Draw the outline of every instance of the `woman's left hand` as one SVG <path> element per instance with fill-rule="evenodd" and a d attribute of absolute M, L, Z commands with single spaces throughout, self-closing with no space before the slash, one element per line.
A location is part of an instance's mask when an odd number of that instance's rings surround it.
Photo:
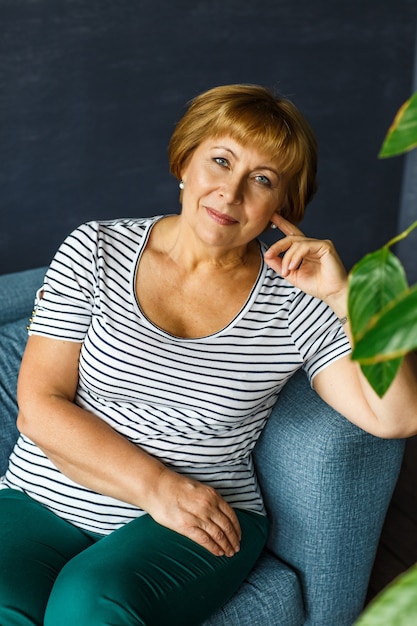
<path fill-rule="evenodd" d="M 267 264 L 289 282 L 303 291 L 326 302 L 331 306 L 336 301 L 343 298 L 345 303 L 347 286 L 347 274 L 342 262 L 332 242 L 328 240 L 319 240 L 306 237 L 300 229 L 276 213 L 271 220 L 286 236 L 270 246 L 264 257 Z"/>
<path fill-rule="evenodd" d="M 391 387 L 381 400 L 370 386 L 358 364 L 347 355 L 336 360 L 318 372 L 313 381 L 314 388 L 321 398 L 336 410 L 362 429 L 378 437 L 389 438 L 399 438 L 408 437 L 417 433 L 417 388 L 416 365 L 412 360 L 410 355 L 404 360 Z M 272 220 L 286 237 L 273 244 L 265 254 L 265 262 L 279 274 L 303 291 L 326 302 L 340 319 L 347 314 L 347 274 L 332 242 L 307 238 L 298 228 L 277 214 Z M 350 325 L 348 321 L 343 330 L 351 341 Z"/>

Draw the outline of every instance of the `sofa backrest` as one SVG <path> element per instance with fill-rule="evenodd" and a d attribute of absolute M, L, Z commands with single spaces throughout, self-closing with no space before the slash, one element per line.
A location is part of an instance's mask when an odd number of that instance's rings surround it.
<path fill-rule="evenodd" d="M 31 315 L 36 290 L 42 283 L 46 268 L 40 268 L 32 270 L 0 276 L 0 476 L 4 473 L 9 455 L 18 435 L 16 427 L 17 408 L 16 391 L 18 373 L 22 356 L 27 340 L 27 328 L 29 319 Z"/>

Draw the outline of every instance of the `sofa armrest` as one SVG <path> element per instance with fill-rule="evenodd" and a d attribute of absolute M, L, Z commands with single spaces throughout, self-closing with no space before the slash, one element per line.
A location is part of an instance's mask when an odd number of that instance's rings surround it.
<path fill-rule="evenodd" d="M 47 268 L 43 267 L 14 273 L 6 274 L 0 276 L 0 326 L 19 319 L 30 316 L 33 306 L 36 289 L 42 286 L 45 273 Z"/>
<path fill-rule="evenodd" d="M 308 626 L 350 626 L 359 613 L 364 602 L 369 578 L 387 508 L 399 473 L 404 447 L 404 440 L 384 440 L 368 434 L 352 424 L 322 401 L 310 386 L 304 374 L 299 371 L 285 387 L 255 448 L 254 457 L 267 509 L 271 519 L 271 529 L 268 546 L 272 552 L 297 571 L 302 586 Z"/>

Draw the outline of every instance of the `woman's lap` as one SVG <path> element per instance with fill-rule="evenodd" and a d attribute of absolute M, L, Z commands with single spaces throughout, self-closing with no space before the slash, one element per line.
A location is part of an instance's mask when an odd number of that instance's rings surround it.
<path fill-rule="evenodd" d="M 43 615 L 52 587 L 59 572 L 70 559 L 94 543 L 83 532 L 64 521 L 21 492 L 10 489 L 1 489 L 0 494 L 0 543 L 2 547 L 0 563 L 0 624 L 23 625 L 43 624 Z"/>
<path fill-rule="evenodd" d="M 216 557 L 194 542 L 156 523 L 146 514 L 109 535 L 94 542 L 94 538 L 64 521 L 22 494 L 6 498 L 0 490 L 0 543 L 6 547 L 6 560 L 2 556 L 0 590 L 0 623 L 23 625 L 41 624 L 46 603 L 45 626 L 99 626 L 109 623 L 122 626 L 198 625 L 228 600 L 240 585 L 259 555 L 266 540 L 267 522 L 261 515 L 237 510 L 242 529 L 241 551 L 233 557 Z M 9 592 L 19 612 L 34 615 L 32 622 L 23 616 L 3 621 L 4 605 L 10 605 Z M 6 512 L 9 522 L 3 522 Z"/>

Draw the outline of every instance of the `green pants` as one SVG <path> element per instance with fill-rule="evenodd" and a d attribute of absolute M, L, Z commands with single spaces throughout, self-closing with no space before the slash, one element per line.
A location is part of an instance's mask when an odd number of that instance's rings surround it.
<path fill-rule="evenodd" d="M 141 516 L 105 537 L 86 532 L 66 522 L 26 495 L 11 489 L 0 490 L 0 624 L 6 626 L 165 626 L 195 626 L 201 624 L 230 598 L 240 585 L 257 559 L 266 541 L 267 521 L 262 515 L 240 510 L 236 511 L 242 530 L 241 552 L 230 558 L 215 556 L 191 540 L 158 524 L 148 515 Z"/>

